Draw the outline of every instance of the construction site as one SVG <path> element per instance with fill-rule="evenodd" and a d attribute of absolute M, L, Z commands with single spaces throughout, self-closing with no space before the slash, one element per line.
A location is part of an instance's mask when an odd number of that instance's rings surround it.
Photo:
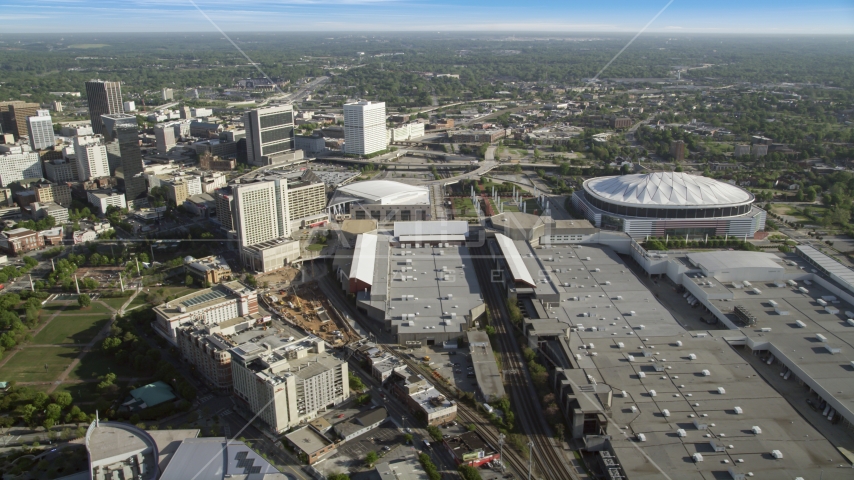
<path fill-rule="evenodd" d="M 342 347 L 361 338 L 351 326 L 324 296 L 318 287 L 316 281 L 281 290 L 277 294 L 271 293 L 260 297 L 267 308 L 278 315 L 286 322 L 302 330 L 306 333 L 316 335 L 334 347 Z"/>

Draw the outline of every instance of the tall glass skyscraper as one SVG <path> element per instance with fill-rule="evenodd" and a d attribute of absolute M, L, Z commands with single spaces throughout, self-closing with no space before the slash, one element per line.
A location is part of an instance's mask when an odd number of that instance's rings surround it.
<path fill-rule="evenodd" d="M 91 122 L 91 126 L 95 134 L 103 134 L 102 129 L 102 115 L 124 113 L 122 101 L 121 86 L 120 82 L 114 82 L 99 80 L 90 80 L 85 83 L 89 113 Z"/>

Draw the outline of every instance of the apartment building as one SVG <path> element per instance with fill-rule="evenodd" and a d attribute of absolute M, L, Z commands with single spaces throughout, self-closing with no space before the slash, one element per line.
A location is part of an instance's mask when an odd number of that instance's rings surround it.
<path fill-rule="evenodd" d="M 232 281 L 201 290 L 158 306 L 154 308 L 156 319 L 154 323 L 155 331 L 173 344 L 177 344 L 176 330 L 182 324 L 197 321 L 202 321 L 210 325 L 216 325 L 235 318 L 259 313 L 257 298 L 257 292 L 239 281 Z"/>
<path fill-rule="evenodd" d="M 35 194 L 35 201 L 41 203 L 55 203 L 64 207 L 70 207 L 72 199 L 70 186 L 66 183 L 55 183 L 39 182 L 30 186 Z"/>
<path fill-rule="evenodd" d="M 51 181 L 57 183 L 74 182 L 78 181 L 78 166 L 76 161 L 70 159 L 59 158 L 55 159 L 49 159 L 44 161 L 44 169 L 46 178 Z"/>
<path fill-rule="evenodd" d="M 313 418 L 349 398 L 348 364 L 327 352 L 325 342 L 317 337 L 311 336 L 296 340 L 271 335 L 254 341 L 246 342 L 230 349 L 234 394 L 241 401 L 276 433 L 280 433 Z"/>
<path fill-rule="evenodd" d="M 103 142 L 103 137 L 99 136 L 78 136 L 74 138 L 74 149 L 77 159 L 78 169 L 77 167 L 78 174 L 81 180 L 110 176 L 109 162 L 106 147 Z"/>
<path fill-rule="evenodd" d="M 0 187 L 6 187 L 11 183 L 20 181 L 26 178 L 42 178 L 42 172 L 41 161 L 38 152 L 25 152 L 21 150 L 20 153 L 6 153 L 0 156 Z"/>
<path fill-rule="evenodd" d="M 237 317 L 215 325 L 209 325 L 201 321 L 197 321 L 181 325 L 176 331 L 178 347 L 184 359 L 194 366 L 209 384 L 220 391 L 231 392 L 233 384 L 230 349 L 240 344 L 268 334 L 265 327 L 259 325 L 264 322 L 260 314 L 253 314 L 247 316 Z"/>

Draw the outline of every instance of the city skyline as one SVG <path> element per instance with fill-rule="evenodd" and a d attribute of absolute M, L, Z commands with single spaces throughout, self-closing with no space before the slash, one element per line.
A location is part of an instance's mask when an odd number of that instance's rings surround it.
<path fill-rule="evenodd" d="M 508 31 L 564 32 L 635 32 L 669 3 L 665 0 L 652 3 L 613 1 L 606 6 L 575 3 L 540 2 L 522 7 L 506 0 L 488 3 L 478 0 L 452 3 L 442 2 L 413 2 L 390 0 L 287 0 L 275 3 L 265 0 L 242 2 L 239 7 L 219 0 L 175 4 L 161 0 L 132 0 L 119 7 L 94 7 L 80 0 L 48 0 L 35 5 L 17 0 L 11 0 L 0 17 L 0 30 L 9 33 L 37 33 L 47 28 L 56 33 L 162 32 L 205 32 L 214 30 L 200 10 L 225 31 L 315 32 L 378 31 L 471 32 Z M 760 0 L 749 4 L 727 0 L 713 3 L 674 2 L 649 26 L 648 32 L 740 34 L 854 34 L 854 5 L 843 0 L 823 0 L 806 4 L 784 1 Z"/>

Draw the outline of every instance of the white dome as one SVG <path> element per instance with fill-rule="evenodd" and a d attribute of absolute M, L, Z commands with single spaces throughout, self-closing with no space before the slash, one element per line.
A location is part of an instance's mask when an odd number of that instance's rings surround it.
<path fill-rule="evenodd" d="M 752 194 L 738 187 L 709 178 L 677 172 L 658 172 L 649 174 L 639 174 L 594 178 L 583 183 L 586 192 L 608 203 L 629 206 L 661 206 L 665 207 L 688 206 L 730 206 L 752 202 L 754 198 Z"/>
<path fill-rule="evenodd" d="M 381 180 L 374 180 L 354 183 L 338 188 L 335 195 L 330 203 L 331 206 L 344 200 L 349 201 L 360 200 L 366 203 L 394 205 L 403 205 L 422 204 L 429 205 L 429 188 L 422 186 L 411 185 L 395 181 Z"/>

